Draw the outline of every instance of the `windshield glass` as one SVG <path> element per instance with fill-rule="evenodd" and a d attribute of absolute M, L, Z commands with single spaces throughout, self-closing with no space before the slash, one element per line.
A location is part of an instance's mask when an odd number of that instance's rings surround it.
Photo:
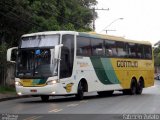
<path fill-rule="evenodd" d="M 36 36 L 22 37 L 21 41 L 21 45 L 20 48 L 30 48 L 45 47 L 52 47 L 58 44 L 59 42 L 59 35 L 58 34 L 56 35 L 40 35 Z"/>
<path fill-rule="evenodd" d="M 21 78 L 31 78 L 29 77 L 36 78 L 49 77 L 57 75 L 57 64 L 55 60 L 54 62 L 54 56 L 52 56 L 54 52 L 54 49 L 32 49 L 28 50 L 20 50 L 18 54 L 17 69 L 17 76 Z"/>
<path fill-rule="evenodd" d="M 38 78 L 56 76 L 57 74 L 57 62 L 54 58 L 54 47 L 59 44 L 59 35 L 42 35 L 40 36 L 36 36 L 22 37 L 21 42 L 20 49 L 19 47 L 18 53 L 16 69 L 16 73 L 17 77 L 22 78 Z"/>

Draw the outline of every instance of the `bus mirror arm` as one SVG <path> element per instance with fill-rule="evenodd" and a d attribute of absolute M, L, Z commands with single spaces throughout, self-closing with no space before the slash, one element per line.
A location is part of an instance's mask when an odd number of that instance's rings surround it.
<path fill-rule="evenodd" d="M 62 44 L 58 45 L 56 45 L 55 48 L 55 53 L 54 58 L 58 60 L 61 60 L 59 57 L 60 48 L 64 45 Z"/>

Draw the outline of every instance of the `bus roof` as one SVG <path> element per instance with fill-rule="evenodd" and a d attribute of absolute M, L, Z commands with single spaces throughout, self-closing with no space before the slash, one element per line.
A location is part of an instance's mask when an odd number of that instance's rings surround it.
<path fill-rule="evenodd" d="M 134 43 L 145 44 L 150 45 L 152 44 L 148 41 L 144 41 L 132 40 L 126 39 L 123 37 L 114 36 L 110 35 L 100 34 L 93 32 L 83 32 L 69 31 L 46 31 L 44 32 L 40 32 L 28 34 L 24 34 L 22 37 L 36 36 L 39 35 L 45 35 L 60 34 L 79 34 L 81 36 L 96 38 L 106 39 L 111 40 L 119 41 L 128 42 Z"/>
<path fill-rule="evenodd" d="M 98 38 L 110 40 L 120 41 L 127 42 L 135 43 L 144 44 L 150 45 L 152 44 L 148 41 L 143 41 L 145 40 L 141 41 L 135 40 L 126 39 L 123 37 L 109 35 L 105 34 L 107 35 L 103 34 L 99 34 L 94 32 L 80 32 L 79 35 L 82 36 L 96 38 Z"/>
<path fill-rule="evenodd" d="M 77 34 L 79 32 L 73 31 L 43 31 L 45 32 L 40 32 L 27 34 L 22 35 L 22 37 L 36 36 L 39 35 L 46 35 L 59 34 Z"/>

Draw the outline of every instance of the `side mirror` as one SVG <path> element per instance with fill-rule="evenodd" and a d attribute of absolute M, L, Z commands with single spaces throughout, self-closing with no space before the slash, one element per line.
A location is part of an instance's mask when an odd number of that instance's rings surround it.
<path fill-rule="evenodd" d="M 15 57 L 16 56 L 15 53 L 17 52 L 18 47 L 12 47 L 12 48 L 10 48 L 7 50 L 7 60 L 9 62 L 15 63 L 15 59 L 14 58 L 17 58 Z M 13 58 L 14 57 L 14 58 Z"/>
<path fill-rule="evenodd" d="M 60 48 L 64 45 L 62 44 L 58 45 L 56 45 L 55 48 L 55 53 L 54 57 L 55 59 L 59 59 L 59 56 Z"/>

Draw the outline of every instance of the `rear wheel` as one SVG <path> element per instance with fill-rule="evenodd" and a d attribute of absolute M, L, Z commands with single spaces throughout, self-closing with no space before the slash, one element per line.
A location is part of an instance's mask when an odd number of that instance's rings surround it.
<path fill-rule="evenodd" d="M 131 95 L 135 95 L 137 90 L 137 85 L 136 81 L 133 81 L 131 85 L 130 92 Z"/>
<path fill-rule="evenodd" d="M 47 102 L 49 100 L 49 96 L 47 95 L 43 95 L 42 94 L 41 99 L 43 102 Z"/>
<path fill-rule="evenodd" d="M 144 84 L 143 80 L 139 80 L 138 84 L 137 85 L 137 89 L 136 94 L 142 94 L 143 89 L 144 85 Z"/>
<path fill-rule="evenodd" d="M 78 88 L 76 96 L 77 99 L 82 100 L 84 96 L 83 85 L 82 87 L 82 83 L 81 81 L 78 85 Z"/>
<path fill-rule="evenodd" d="M 134 79 L 132 79 L 131 82 L 130 89 L 127 89 L 123 90 L 123 94 L 126 95 L 135 95 L 137 91 L 137 81 Z"/>

